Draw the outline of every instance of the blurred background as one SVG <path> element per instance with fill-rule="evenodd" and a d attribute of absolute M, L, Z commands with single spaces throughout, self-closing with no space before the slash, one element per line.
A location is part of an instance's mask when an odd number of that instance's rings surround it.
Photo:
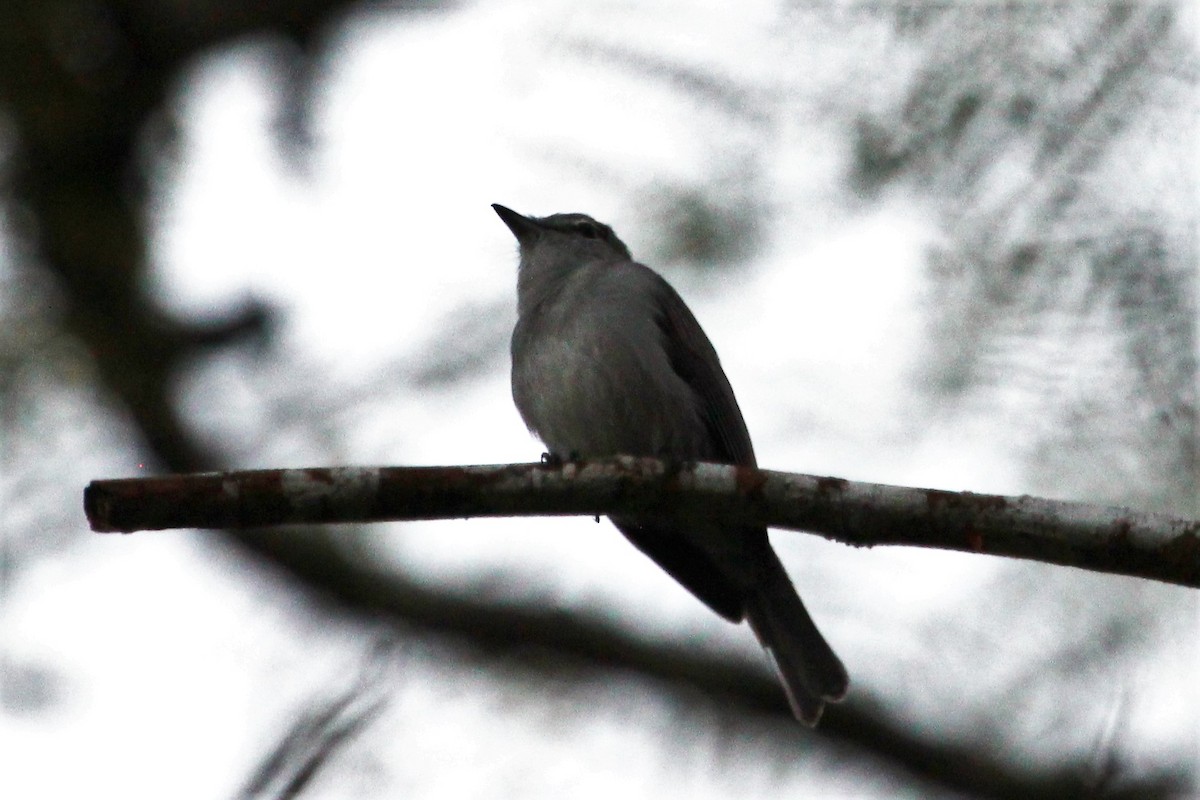
<path fill-rule="evenodd" d="M 809 608 L 852 674 L 851 695 L 812 732 L 795 724 L 750 630 L 719 621 L 603 523 L 585 519 L 510 519 L 240 532 L 89 533 L 81 509 L 89 479 L 233 468 L 536 461 L 542 447 L 526 433 L 509 399 L 507 339 L 515 318 L 515 244 L 489 203 L 537 215 L 581 210 L 613 225 L 638 258 L 663 272 L 688 300 L 721 354 L 765 467 L 882 482 L 1053 497 L 1200 516 L 1197 402 L 1198 13 L 1189 2 L 976 4 L 863 2 L 339 2 L 332 0 L 5 0 L 0 9 L 0 795 L 7 798 L 512 797 L 1183 797 L 1200 795 L 1200 605 L 1194 590 L 991 557 L 897 549 L 854 550 L 790 531 L 772 536 Z"/>

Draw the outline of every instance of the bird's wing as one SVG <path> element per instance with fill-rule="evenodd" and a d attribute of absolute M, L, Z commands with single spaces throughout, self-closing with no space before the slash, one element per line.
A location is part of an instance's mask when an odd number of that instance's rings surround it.
<path fill-rule="evenodd" d="M 672 367 L 700 398 L 703 418 L 717 451 L 714 455 L 714 460 L 735 464 L 754 466 L 756 462 L 748 430 L 729 382 L 721 366 L 714 348 L 692 313 L 678 293 L 658 273 L 653 273 L 656 279 L 658 322 Z"/>

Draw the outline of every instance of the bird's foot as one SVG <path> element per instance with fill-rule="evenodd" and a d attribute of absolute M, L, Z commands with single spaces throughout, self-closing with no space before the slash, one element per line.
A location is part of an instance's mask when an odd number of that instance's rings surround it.
<path fill-rule="evenodd" d="M 565 463 L 579 460 L 579 454 L 573 451 L 564 459 L 561 455 L 550 452 L 544 452 L 541 456 L 541 463 L 546 466 L 553 467 L 562 467 Z"/>

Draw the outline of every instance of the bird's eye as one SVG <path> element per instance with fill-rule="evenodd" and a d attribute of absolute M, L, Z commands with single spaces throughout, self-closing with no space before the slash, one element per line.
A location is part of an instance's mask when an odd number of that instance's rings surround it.
<path fill-rule="evenodd" d="M 586 238 L 591 239 L 597 239 L 601 238 L 601 233 L 597 225 L 588 221 L 584 221 L 577 224 L 577 231 Z"/>

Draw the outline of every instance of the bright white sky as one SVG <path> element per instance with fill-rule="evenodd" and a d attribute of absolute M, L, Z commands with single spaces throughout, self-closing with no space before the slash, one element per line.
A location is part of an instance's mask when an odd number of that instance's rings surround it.
<path fill-rule="evenodd" d="M 582 210 L 612 224 L 637 255 L 654 250 L 653 188 L 705 184 L 756 141 L 774 214 L 764 247 L 749 266 L 714 280 L 663 267 L 692 306 L 722 355 L 765 466 L 885 482 L 1010 493 L 1023 491 L 1016 453 L 1003 416 L 965 418 L 915 404 L 910 378 L 922 345 L 921 296 L 925 252 L 941 235 L 917 197 L 896 195 L 863 205 L 843 194 L 844 125 L 855 108 L 901 87 L 907 56 L 890 50 L 891 70 L 877 68 L 890 40 L 867 22 L 832 41 L 821 20 L 781 18 L 777 3 L 555 3 L 509 0 L 414 16 L 374 17 L 348 26 L 331 51 L 317 118 L 318 143 L 311 177 L 298 179 L 283 166 L 268 133 L 276 95 L 260 52 L 245 46 L 199 64 L 179 95 L 185 138 L 177 178 L 157 209 L 156 290 L 164 303 L 185 313 L 205 313 L 253 293 L 287 310 L 283 363 L 306 374 L 272 373 L 231 358 L 195 377 L 186 401 L 211 436 L 239 436 L 263 410 L 253 396 L 274 382 L 331 387 L 370 385 L 370 375 L 434 341 L 464 303 L 513 315 L 515 247 L 490 202 L 535 214 Z M 15 657 L 63 666 L 66 700 L 50 714 L 8 719 L 0 728 L 0 752 L 19 754 L 0 769 L 0 797 L 228 797 L 298 707 L 359 668 L 362 632 L 323 628 L 270 593 L 271 579 L 221 561 L 191 533 L 89 538 L 72 559 L 48 561 L 26 575 L 0 612 L 6 643 Z M 355 759 L 318 797 L 389 797 L 401 785 L 418 797 L 549 796 L 753 797 L 846 790 L 834 768 L 804 772 L 737 758 L 739 744 L 712 740 L 663 744 L 677 720 L 651 691 L 616 698 L 596 686 L 554 687 L 542 706 L 447 651 L 421 646 L 397 656 L 396 696 L 383 723 L 388 750 Z M 917 720 L 946 703 L 961 708 L 938 723 L 966 732 L 992 699 L 964 697 L 963 677 L 999 683 L 1010 677 L 994 663 L 1038 647 L 986 629 L 932 657 L 926 648 L 944 610 L 989 615 L 985 599 L 963 591 L 1013 568 L 995 561 L 930 552 L 854 551 L 799 534 L 773 537 L 815 616 L 849 667 L 853 681 Z M 653 636 L 687 636 L 703 647 L 736 647 L 759 659 L 751 634 L 713 618 L 605 525 L 583 520 L 461 521 L 381 529 L 371 542 L 440 582 L 492 578 L 498 596 L 535 597 L 569 607 L 609 606 Z M 477 379 L 420 394 L 375 398 L 377 413 L 333 434 L 340 463 L 486 463 L 535 460 L 540 452 L 512 408 L 504 359 Z M 580 52 L 584 40 L 662 54 L 786 100 L 774 104 L 768 145 L 751 124 L 694 104 L 677 88 Z M 322 444 L 282 440 L 257 451 L 253 466 L 283 466 L 330 458 Z M 1140 666 L 1124 688 L 1143 705 L 1197 694 Z M 137 465 L 92 461 L 77 480 L 137 472 Z M 1190 717 L 1154 720 L 1151 731 L 1170 743 Z M 849 77 L 873 69 L 870 89 Z M 889 788 L 856 783 L 856 790 L 885 795 Z M 1112 578 L 1087 582 L 1100 598 Z"/>

